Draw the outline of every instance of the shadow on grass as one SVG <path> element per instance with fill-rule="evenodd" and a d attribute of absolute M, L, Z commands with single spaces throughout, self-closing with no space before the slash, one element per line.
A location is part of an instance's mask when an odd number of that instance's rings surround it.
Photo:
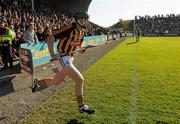
<path fill-rule="evenodd" d="M 82 122 L 80 122 L 76 119 L 71 119 L 70 121 L 65 124 L 85 124 Z"/>
<path fill-rule="evenodd" d="M 127 43 L 127 45 L 129 45 L 137 43 L 138 42 L 130 42 L 132 43 Z"/>
<path fill-rule="evenodd" d="M 169 124 L 169 123 L 161 121 L 158 121 L 154 124 Z"/>

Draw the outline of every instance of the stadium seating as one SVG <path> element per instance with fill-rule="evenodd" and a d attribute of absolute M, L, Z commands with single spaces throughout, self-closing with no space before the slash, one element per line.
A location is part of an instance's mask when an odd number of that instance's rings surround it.
<path fill-rule="evenodd" d="M 144 36 L 179 36 L 180 34 L 180 16 L 172 14 L 168 15 L 168 13 L 166 16 L 162 15 L 148 16 L 147 15 L 144 17 L 139 16 L 138 18 L 136 15 L 135 20 L 135 25 L 136 29 L 138 27 L 141 29 L 143 37 Z"/>

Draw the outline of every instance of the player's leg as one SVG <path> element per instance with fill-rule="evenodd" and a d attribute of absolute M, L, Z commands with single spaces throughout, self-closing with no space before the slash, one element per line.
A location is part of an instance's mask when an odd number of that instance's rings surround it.
<path fill-rule="evenodd" d="M 140 36 L 138 36 L 138 43 L 140 40 Z"/>
<path fill-rule="evenodd" d="M 77 70 L 73 64 L 70 64 L 69 67 L 68 65 L 64 71 L 66 74 L 76 82 L 76 96 L 79 109 L 79 112 L 82 113 L 86 113 L 91 114 L 95 112 L 95 110 L 91 109 L 86 105 L 84 103 L 83 93 L 83 89 L 84 79 L 81 73 Z"/>
<path fill-rule="evenodd" d="M 57 71 L 56 75 L 52 78 L 43 79 L 38 81 L 39 84 L 42 85 L 43 85 L 43 84 L 47 86 L 52 85 L 58 85 L 63 81 L 66 76 L 66 75 L 63 71 L 62 69 L 61 71 Z"/>
<path fill-rule="evenodd" d="M 65 72 L 66 74 L 67 75 L 71 78 L 76 82 L 76 95 L 79 96 L 83 96 L 83 87 L 84 79 L 82 75 L 74 66 L 75 65 L 69 65 L 71 66 L 67 66 L 64 70 L 64 74 Z"/>
<path fill-rule="evenodd" d="M 1 69 L 5 69 L 8 68 L 8 59 L 6 53 L 7 55 L 7 47 L 3 45 L 1 46 L 2 60 L 2 61 L 4 65 Z"/>
<path fill-rule="evenodd" d="M 139 43 L 140 41 L 140 35 L 139 37 Z"/>
<path fill-rule="evenodd" d="M 41 86 L 57 85 L 58 85 L 65 79 L 66 75 L 63 71 L 63 69 L 59 71 L 57 71 L 56 75 L 52 78 L 43 79 L 41 80 L 36 79 L 35 78 L 34 83 L 32 87 L 32 92 L 35 92 L 38 87 Z"/>

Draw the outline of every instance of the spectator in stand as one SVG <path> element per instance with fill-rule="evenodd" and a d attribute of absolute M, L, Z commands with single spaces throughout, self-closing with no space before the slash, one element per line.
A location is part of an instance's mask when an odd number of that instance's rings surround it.
<path fill-rule="evenodd" d="M 20 27 L 18 27 L 15 33 L 16 33 L 16 37 L 15 38 L 12 42 L 12 46 L 14 54 L 17 56 L 19 56 L 19 52 L 20 44 L 24 43 L 23 40 L 23 34 L 20 29 Z"/>
<path fill-rule="evenodd" d="M 0 19 L 0 48 L 2 56 L 2 60 L 4 65 L 1 69 L 3 69 L 3 70 L 8 68 L 8 62 L 11 69 L 13 68 L 13 62 L 12 49 L 11 44 L 13 43 L 11 43 L 15 36 L 15 32 L 10 29 L 6 27 L 5 26 L 5 20 L 1 18 Z"/>
<path fill-rule="evenodd" d="M 44 30 L 42 26 L 39 26 L 38 29 L 38 31 L 36 35 L 37 35 L 39 43 L 40 42 L 45 41 L 47 39 L 47 35 L 46 35 Z"/>
<path fill-rule="evenodd" d="M 40 8 L 35 8 L 37 13 L 33 14 L 30 9 L 28 10 L 31 6 L 29 1 L 21 0 L 2 0 L 0 6 L 1 7 L 0 14 L 6 21 L 7 19 L 7 26 L 11 28 L 15 31 L 20 27 L 20 28 L 23 33 L 28 32 L 25 30 L 28 26 L 29 29 L 29 21 L 32 22 L 34 22 L 36 26 L 34 26 L 34 30 L 37 34 L 39 32 L 38 29 L 39 25 L 40 26 L 44 29 L 46 26 L 46 24 L 50 24 L 50 27 L 53 27 L 53 29 L 59 29 L 65 26 L 70 25 L 74 22 L 74 18 L 71 16 L 64 14 L 56 15 L 55 12 L 50 9 L 43 7 L 42 4 Z M 101 28 L 94 24 L 89 22 L 87 27 L 85 28 L 87 29 L 86 34 L 89 35 L 94 35 L 101 34 L 102 30 Z M 101 29 L 98 31 L 95 30 L 99 28 Z M 41 39 L 37 39 L 40 41 L 41 41 Z M 28 42 L 27 39 L 26 42 Z M 4 5 L 6 6 L 3 6 Z"/>
<path fill-rule="evenodd" d="M 1 51 L 0 49 L 0 66 L 3 66 L 2 58 Z"/>
<path fill-rule="evenodd" d="M 34 43 L 38 43 L 38 39 L 36 34 L 34 30 L 34 22 L 30 22 L 30 23 L 27 30 L 25 32 L 23 36 L 23 40 L 27 43 L 29 44 Z"/>

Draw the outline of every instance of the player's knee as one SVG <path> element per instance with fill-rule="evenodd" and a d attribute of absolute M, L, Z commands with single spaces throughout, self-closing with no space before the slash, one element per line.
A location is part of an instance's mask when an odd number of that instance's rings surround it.
<path fill-rule="evenodd" d="M 79 83 L 83 84 L 84 82 L 84 78 L 82 76 L 79 80 Z"/>
<path fill-rule="evenodd" d="M 59 83 L 57 79 L 53 78 L 52 81 L 53 79 L 53 85 L 58 85 Z"/>

